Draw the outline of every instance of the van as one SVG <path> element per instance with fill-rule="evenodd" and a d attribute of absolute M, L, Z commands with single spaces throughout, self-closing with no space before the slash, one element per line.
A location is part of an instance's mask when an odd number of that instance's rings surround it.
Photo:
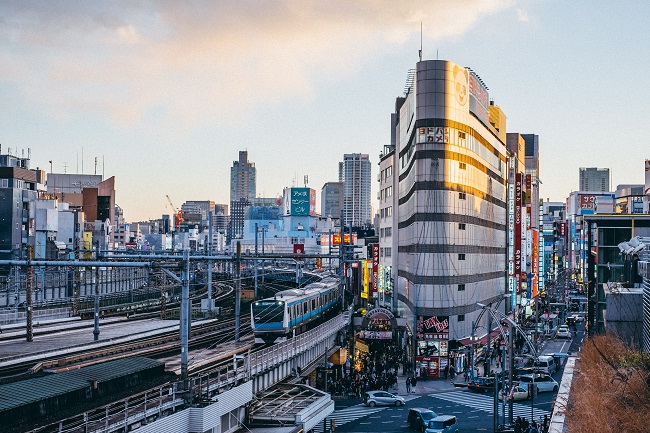
<path fill-rule="evenodd" d="M 556 372 L 556 365 L 555 360 L 553 356 L 543 355 L 538 357 L 534 364 L 534 369 L 545 373 L 551 375 Z"/>

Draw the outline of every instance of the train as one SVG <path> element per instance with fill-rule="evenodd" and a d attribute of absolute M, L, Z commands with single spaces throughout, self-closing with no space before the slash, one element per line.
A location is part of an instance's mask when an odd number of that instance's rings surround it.
<path fill-rule="evenodd" d="M 311 283 L 302 288 L 289 289 L 278 292 L 272 297 L 253 302 L 251 306 L 251 325 L 255 338 L 255 343 L 268 345 L 285 341 L 322 323 L 341 311 L 342 284 L 338 277 L 328 276 L 319 281 Z"/>

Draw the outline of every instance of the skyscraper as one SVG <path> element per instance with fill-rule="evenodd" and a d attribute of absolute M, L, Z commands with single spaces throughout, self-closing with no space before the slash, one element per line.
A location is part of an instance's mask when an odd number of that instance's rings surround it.
<path fill-rule="evenodd" d="M 579 191 L 608 192 L 610 189 L 610 176 L 608 168 L 597 168 L 593 167 L 587 168 L 581 167 L 579 170 Z"/>
<path fill-rule="evenodd" d="M 247 160 L 247 151 L 240 151 L 238 161 L 233 161 L 233 165 L 231 169 L 230 196 L 230 202 L 237 201 L 243 198 L 251 201 L 256 195 L 256 171 L 255 164 Z"/>
<path fill-rule="evenodd" d="M 359 227 L 367 225 L 371 223 L 371 165 L 368 154 L 345 154 L 343 162 L 339 162 L 339 182 L 343 182 L 343 200 L 344 224 Z"/>
<path fill-rule="evenodd" d="M 422 367 L 429 377 L 438 377 L 447 364 L 447 355 L 452 339 L 461 344 L 472 333 L 472 322 L 478 319 L 480 311 L 477 303 L 502 307 L 506 285 L 507 158 L 506 141 L 506 119 L 500 108 L 489 101 L 488 89 L 472 70 L 444 60 L 418 61 L 415 71 L 409 71 L 404 96 L 396 99 L 395 112 L 391 117 L 392 131 L 391 145 L 380 162 L 384 180 L 380 186 L 384 191 L 380 214 L 380 228 L 388 220 L 387 227 L 392 227 L 392 237 L 380 237 L 380 247 L 392 249 L 391 257 L 384 260 L 386 266 L 389 258 L 398 296 L 393 297 L 393 306 L 406 320 L 413 339 L 409 354 L 419 371 Z"/>
<path fill-rule="evenodd" d="M 321 192 L 321 216 L 326 217 L 330 216 L 334 218 L 340 218 L 341 210 L 343 206 L 343 182 L 328 182 L 323 185 Z"/>
<path fill-rule="evenodd" d="M 255 198 L 256 192 L 256 171 L 255 164 L 247 160 L 247 151 L 239 151 L 239 161 L 234 161 L 231 170 L 230 201 L 230 206 L 231 214 L 227 240 L 228 244 L 233 238 L 241 238 L 243 234 L 245 211 L 251 200 Z"/>

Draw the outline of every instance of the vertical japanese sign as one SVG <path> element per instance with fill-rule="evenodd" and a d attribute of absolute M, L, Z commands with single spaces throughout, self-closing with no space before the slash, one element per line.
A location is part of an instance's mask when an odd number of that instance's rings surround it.
<path fill-rule="evenodd" d="M 522 197 L 523 193 L 522 188 L 522 173 L 516 173 L 515 178 L 515 195 L 514 224 L 514 263 L 515 271 L 516 291 L 517 295 L 521 295 L 521 277 L 522 247 L 521 242 L 522 220 Z"/>
<path fill-rule="evenodd" d="M 372 264 L 373 280 L 372 278 L 373 284 L 373 296 L 374 298 L 378 297 L 379 273 L 379 245 L 380 244 L 376 243 L 372 245 Z"/>

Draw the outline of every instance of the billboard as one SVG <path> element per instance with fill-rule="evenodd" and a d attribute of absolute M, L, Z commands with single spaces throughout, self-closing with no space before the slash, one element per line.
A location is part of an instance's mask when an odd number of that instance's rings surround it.
<path fill-rule="evenodd" d="M 313 216 L 316 212 L 316 191 L 310 188 L 290 188 L 285 191 L 285 212 L 293 216 Z"/>
<path fill-rule="evenodd" d="M 592 195 L 580 194 L 579 210 L 578 214 L 582 215 L 589 214 L 594 214 L 596 209 L 596 201 L 597 203 L 596 195 Z"/>
<path fill-rule="evenodd" d="M 515 194 L 514 223 L 514 269 L 516 289 L 516 294 L 521 295 L 521 287 L 519 283 L 521 280 L 522 266 L 521 268 L 522 256 L 522 202 L 523 196 L 522 173 L 516 173 L 515 178 Z"/>
<path fill-rule="evenodd" d="M 489 99 L 488 90 L 477 75 L 472 71 L 470 71 L 469 80 L 469 108 L 470 112 L 476 115 L 485 125 L 489 125 Z"/>
<path fill-rule="evenodd" d="M 329 246 L 330 244 L 329 240 L 331 235 L 331 246 L 337 246 L 341 244 L 341 234 L 334 234 L 329 235 L 325 234 L 321 235 L 320 242 L 321 246 Z M 344 236 L 344 245 L 357 245 L 357 233 L 351 235 L 347 232 Z"/>
<path fill-rule="evenodd" d="M 416 325 L 417 333 L 417 340 L 448 340 L 449 324 L 449 316 L 432 316 L 430 317 L 418 316 Z"/>
<path fill-rule="evenodd" d="M 372 244 L 372 264 L 373 280 L 372 278 L 373 284 L 373 297 L 378 297 L 379 275 L 379 245 L 379 243 Z"/>

